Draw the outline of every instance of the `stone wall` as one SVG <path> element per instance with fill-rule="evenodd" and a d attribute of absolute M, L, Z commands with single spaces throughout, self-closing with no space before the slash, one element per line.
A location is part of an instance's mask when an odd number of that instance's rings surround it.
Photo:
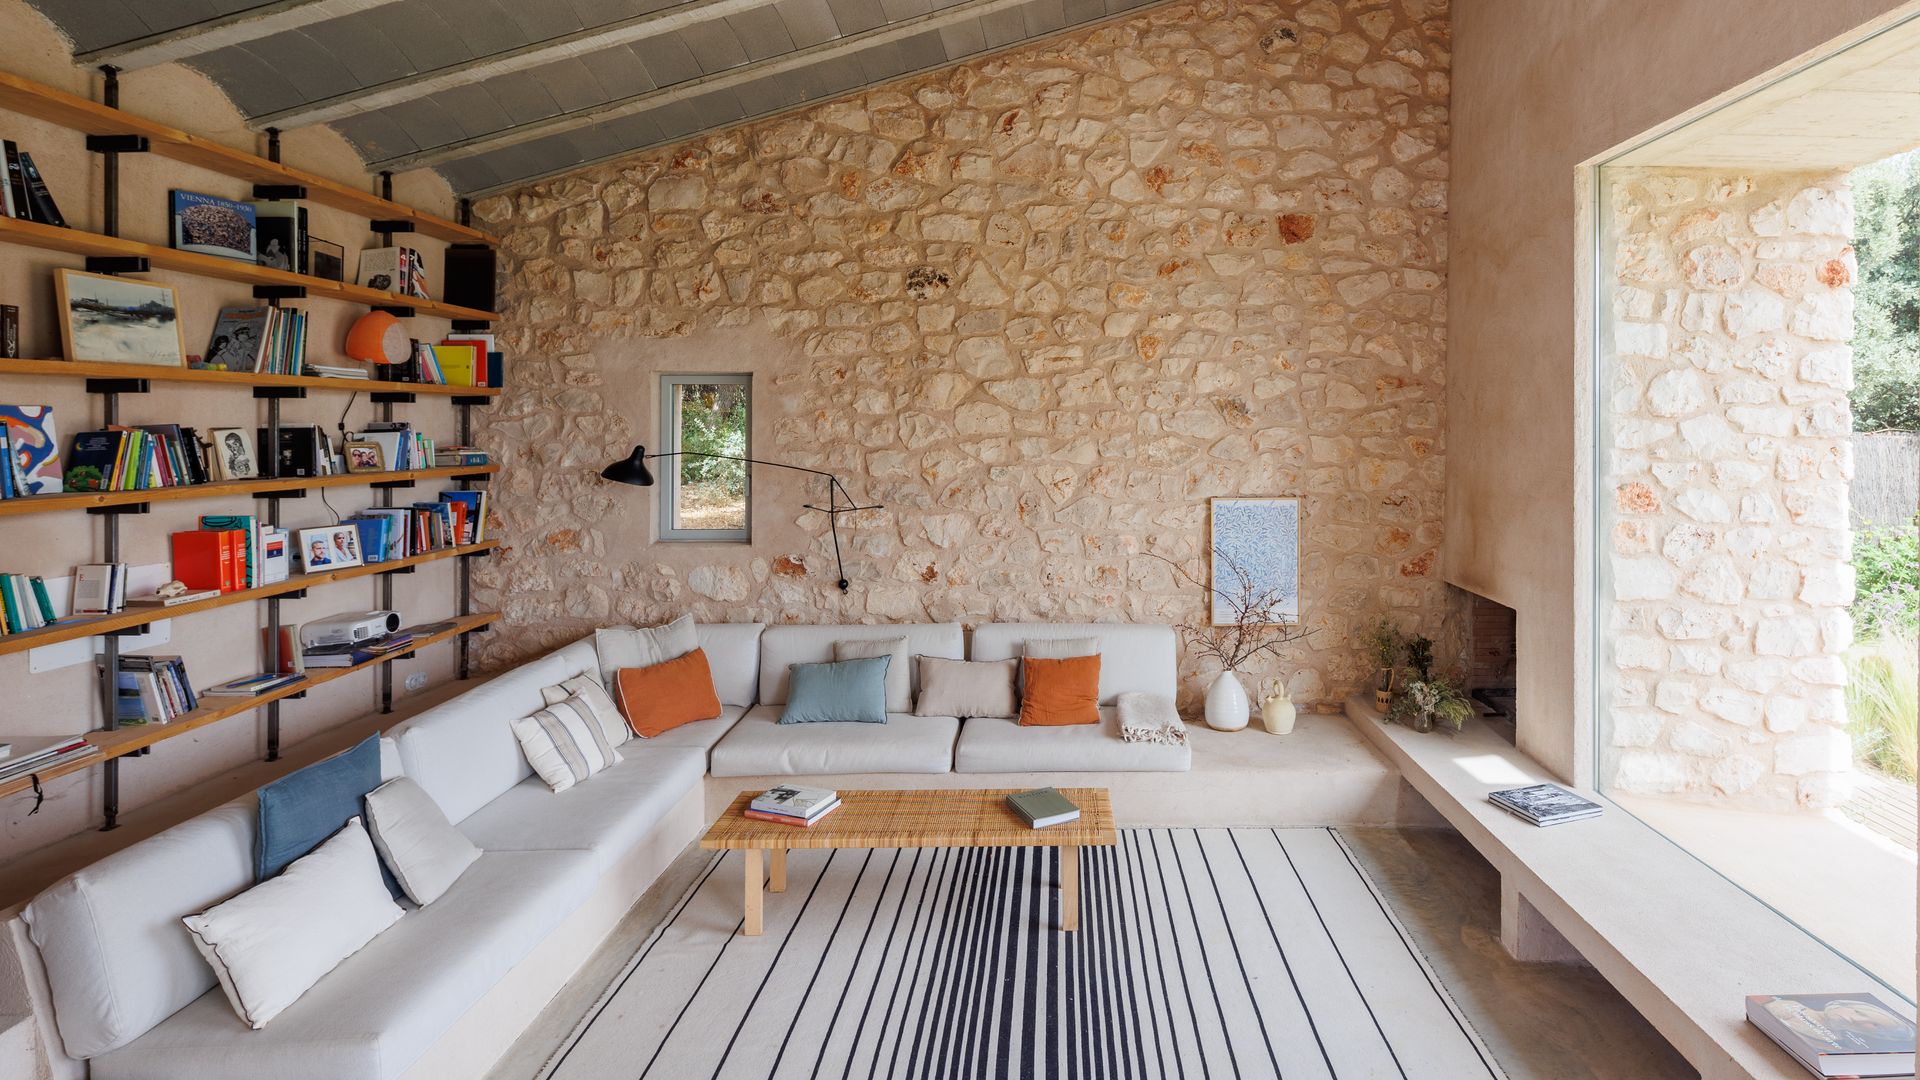
<path fill-rule="evenodd" d="M 1606 388 L 1611 559 L 1603 607 L 1611 659 L 1607 776 L 1620 791 L 1704 796 L 1761 806 L 1830 806 L 1850 764 L 1840 655 L 1851 642 L 1848 509 L 1853 262 L 1851 198 L 1844 176 L 1733 175 L 1620 169 L 1609 180 L 1615 283 Z"/>
<path fill-rule="evenodd" d="M 1331 705 L 1365 678 L 1353 632 L 1382 610 L 1436 633 L 1447 601 L 1433 568 L 1441 539 L 1449 32 L 1441 0 L 1172 5 L 996 58 L 573 174 L 475 204 L 479 219 L 502 235 L 510 390 L 477 433 L 505 465 L 495 500 L 510 548 L 480 571 L 480 598 L 508 615 L 479 653 L 496 668 L 611 620 L 651 620 L 688 608 L 704 619 L 789 621 L 1200 620 L 1202 591 L 1179 582 L 1165 558 L 1202 579 L 1209 496 L 1304 494 L 1304 614 L 1317 633 L 1273 668 L 1304 701 Z M 886 504 L 847 523 L 850 596 L 837 593 L 824 517 L 798 508 L 821 493 L 773 470 L 757 470 L 752 545 L 655 543 L 651 492 L 603 484 L 596 469 L 654 435 L 660 371 L 752 371 L 755 455 L 839 472 L 857 496 Z M 1187 660 L 1187 703 L 1204 678 Z"/>

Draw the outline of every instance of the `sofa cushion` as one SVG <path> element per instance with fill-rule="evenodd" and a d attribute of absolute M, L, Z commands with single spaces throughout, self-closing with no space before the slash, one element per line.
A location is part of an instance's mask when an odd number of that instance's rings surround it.
<path fill-rule="evenodd" d="M 1024 726 L 1094 725 L 1100 721 L 1097 702 L 1101 659 L 1098 655 L 1082 655 L 1068 658 L 1053 659 L 1030 657 L 1022 662 L 1023 686 L 1021 708 L 1017 722 Z"/>
<path fill-rule="evenodd" d="M 341 963 L 401 919 L 404 910 L 389 896 L 374 845 L 359 817 L 354 817 L 331 837 L 287 867 L 284 872 L 227 901 L 183 918 L 197 948 L 213 970 L 232 1009 L 251 1029 L 262 1029 Z"/>
<path fill-rule="evenodd" d="M 887 722 L 887 671 L 893 657 L 883 655 L 869 658 L 820 663 L 794 664 L 790 670 L 790 692 L 779 721 L 783 724 L 840 723 L 883 724 Z"/>
<path fill-rule="evenodd" d="M 92 1080 L 376 1080 L 399 1076 L 590 894 L 599 878 L 592 856 L 578 850 L 486 852 L 437 903 L 412 912 L 332 971 L 263 1031 L 248 1031 L 217 990 L 202 995 L 132 1043 L 89 1062 Z"/>
<path fill-rule="evenodd" d="M 605 687 L 614 685 L 617 671 L 624 668 L 646 667 L 665 662 L 686 654 L 699 646 L 696 626 L 690 614 L 684 614 L 664 624 L 647 628 L 619 627 L 596 630 L 594 641 L 599 664 L 599 679 Z"/>
<path fill-rule="evenodd" d="M 597 672 L 589 671 L 568 679 L 557 685 L 542 689 L 543 700 L 549 707 L 572 698 L 577 698 L 589 707 L 611 746 L 618 747 L 633 737 L 634 733 L 611 695 L 609 687 L 601 685 Z"/>
<path fill-rule="evenodd" d="M 706 654 L 716 693 L 723 705 L 746 707 L 756 703 L 759 685 L 760 637 L 766 626 L 756 623 L 725 623 L 721 624 L 701 624 L 696 628 L 700 646 Z"/>
<path fill-rule="evenodd" d="M 683 724 L 718 717 L 721 709 L 704 649 L 696 648 L 681 657 L 646 667 L 621 669 L 616 676 L 621 711 L 632 733 L 642 738 L 653 738 Z"/>
<path fill-rule="evenodd" d="M 259 882 L 270 879 L 338 833 L 347 820 L 362 815 L 364 797 L 381 784 L 379 736 L 369 736 L 351 749 L 306 766 L 257 790 L 258 822 L 255 851 L 256 877 Z"/>
<path fill-rule="evenodd" d="M 216 986 L 215 976 L 197 952 L 179 919 L 253 886 L 256 801 L 248 795 L 132 845 L 62 879 L 35 898 L 22 914 L 44 962 L 58 1029 L 68 1056 L 87 1059 L 124 1046 Z M 217 989 L 213 996 L 231 1034 L 239 1024 Z"/>
<path fill-rule="evenodd" d="M 532 774 L 511 724 L 545 707 L 543 689 L 598 667 L 592 639 L 587 637 L 546 656 L 529 662 L 395 726 L 392 733 L 399 745 L 406 774 L 416 780 L 455 824 Z"/>
<path fill-rule="evenodd" d="M 611 746 L 590 705 L 581 698 L 570 698 L 513 722 L 513 729 L 530 764 L 538 776 L 555 792 L 567 790 L 622 760 L 620 753 Z"/>
<path fill-rule="evenodd" d="M 685 724 L 646 740 L 644 745 L 649 748 L 693 749 L 701 752 L 703 756 L 731 729 L 750 706 L 723 704 L 719 717 Z"/>
<path fill-rule="evenodd" d="M 878 773 L 933 774 L 951 772 L 954 740 L 960 721 L 950 717 L 921 717 L 903 714 L 889 715 L 887 724 L 821 724 L 779 725 L 781 706 L 760 705 L 750 709 L 712 749 L 710 771 L 714 777 Z"/>
<path fill-rule="evenodd" d="M 367 827 L 383 862 L 413 903 L 424 906 L 439 898 L 480 855 L 479 850 L 447 820 L 440 808 L 410 778 L 400 777 L 383 785 L 366 797 Z"/>
<path fill-rule="evenodd" d="M 832 662 L 835 642 L 907 637 L 907 655 L 921 654 L 953 659 L 964 659 L 964 634 L 959 624 L 890 624 L 886 625 L 822 625 L 818 626 L 778 625 L 767 627 L 760 637 L 759 704 L 784 705 L 788 700 L 789 669 L 792 664 Z"/>
<path fill-rule="evenodd" d="M 1020 712 L 1016 685 L 1019 660 L 963 661 L 921 656 L 914 658 L 922 690 L 913 708 L 915 715 L 950 715 L 962 718 L 973 716 L 1014 717 Z"/>
<path fill-rule="evenodd" d="M 462 834 L 485 851 L 514 850 L 577 849 L 593 852 L 601 869 L 611 866 L 640 841 L 681 797 L 702 781 L 706 759 L 699 750 L 664 748 L 649 741 L 629 744 L 625 760 L 566 792 L 554 793 L 536 778 L 528 779 L 459 824 Z"/>
<path fill-rule="evenodd" d="M 1063 659 L 1097 655 L 1100 651 L 1100 640 L 1094 637 L 1076 638 L 1051 638 L 1029 637 L 1022 644 L 1022 655 L 1027 658 L 1042 659 Z"/>
<path fill-rule="evenodd" d="M 996 623 L 979 625 L 972 634 L 970 659 L 997 660 L 1022 656 L 1026 641 L 1044 639 L 1096 638 L 1102 658 L 1099 697 L 1101 706 L 1114 706 L 1119 693 L 1131 691 L 1151 693 L 1171 698 L 1177 696 L 1177 640 L 1173 627 L 1156 624 L 1080 624 Z"/>
<path fill-rule="evenodd" d="M 956 746 L 954 771 L 962 773 L 1129 772 L 1171 771 L 1180 773 L 1191 769 L 1190 746 L 1127 742 L 1121 741 L 1116 708 L 1102 707 L 1098 724 L 1045 727 L 1023 727 L 1015 720 L 995 718 L 971 718 L 963 723 Z"/>

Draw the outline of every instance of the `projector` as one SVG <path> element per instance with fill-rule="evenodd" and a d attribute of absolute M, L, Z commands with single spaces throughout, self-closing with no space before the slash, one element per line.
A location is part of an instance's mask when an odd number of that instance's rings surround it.
<path fill-rule="evenodd" d="M 303 649 L 331 646 L 350 646 L 384 637 L 400 628 L 401 619 L 397 611 L 375 610 L 362 612 L 344 612 L 302 623 L 299 630 L 300 641 Z"/>

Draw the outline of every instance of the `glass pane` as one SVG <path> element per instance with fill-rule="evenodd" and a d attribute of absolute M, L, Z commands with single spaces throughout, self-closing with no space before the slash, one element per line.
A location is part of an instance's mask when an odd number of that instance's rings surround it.
<path fill-rule="evenodd" d="M 674 509 L 674 528 L 684 529 L 743 530 L 747 527 L 746 496 L 746 467 L 743 462 L 696 456 L 702 454 L 741 457 L 746 456 L 748 423 L 748 386 L 743 383 L 677 384 L 678 449 L 687 455 L 677 459 L 678 479 Z"/>

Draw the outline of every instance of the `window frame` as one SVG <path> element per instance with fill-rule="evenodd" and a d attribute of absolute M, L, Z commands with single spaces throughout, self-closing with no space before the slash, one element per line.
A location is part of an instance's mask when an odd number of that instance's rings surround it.
<path fill-rule="evenodd" d="M 657 539 L 666 542 L 699 542 L 750 543 L 753 523 L 751 466 L 744 466 L 745 491 L 743 497 L 746 524 L 740 529 L 698 529 L 678 527 L 674 522 L 680 483 L 680 458 L 669 456 L 660 459 L 657 480 L 660 491 Z M 681 452 L 680 433 L 681 387 L 689 385 L 736 384 L 745 386 L 747 414 L 745 458 L 753 457 L 754 398 L 751 373 L 662 373 L 659 380 L 661 454 L 673 455 Z"/>

